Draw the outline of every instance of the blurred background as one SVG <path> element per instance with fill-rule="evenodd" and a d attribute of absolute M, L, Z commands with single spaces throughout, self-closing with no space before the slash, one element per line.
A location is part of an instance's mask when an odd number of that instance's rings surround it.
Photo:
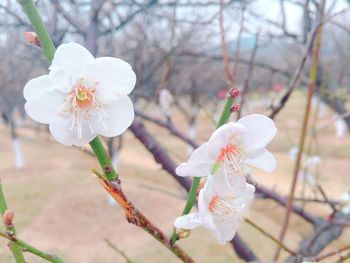
<path fill-rule="evenodd" d="M 134 125 L 122 136 L 104 140 L 114 164 L 120 172 L 124 190 L 135 205 L 163 230 L 170 235 L 174 219 L 181 213 L 187 195 L 188 181 L 182 181 L 164 169 L 164 164 L 155 162 L 160 149 L 172 160 L 172 166 L 186 160 L 195 145 L 208 139 L 220 114 L 229 88 L 235 87 L 241 91 L 241 96 L 235 99 L 241 108 L 230 116 L 232 120 L 253 113 L 261 113 L 274 118 L 279 131 L 269 148 L 277 160 L 277 168 L 271 175 L 255 170 L 254 179 L 270 193 L 258 192 L 248 216 L 273 236 L 278 237 L 285 212 L 283 201 L 289 192 L 305 107 L 312 49 L 316 28 L 322 27 L 323 31 L 315 93 L 313 99 L 305 150 L 297 184 L 295 206 L 325 224 L 336 214 L 341 218 L 341 224 L 330 225 L 321 231 L 320 226 L 293 212 L 285 243 L 295 251 L 312 245 L 310 239 L 318 245 L 312 253 L 325 253 L 348 244 L 350 239 L 350 146 L 349 128 L 350 124 L 349 100 L 350 84 L 350 2 L 343 0 L 327 0 L 322 14 L 323 1 L 311 0 L 220 0 L 41 0 L 35 1 L 51 36 L 56 46 L 72 41 L 85 45 L 95 56 L 114 56 L 129 61 L 137 75 L 137 83 L 132 95 L 136 113 Z M 105 193 L 91 173 L 98 165 L 88 148 L 68 148 L 58 144 L 51 137 L 46 126 L 34 122 L 26 116 L 24 109 L 23 87 L 28 80 L 48 72 L 48 64 L 40 48 L 27 42 L 23 33 L 33 31 L 18 2 L 11 0 L 0 0 L 0 178 L 10 207 L 15 213 L 15 222 L 19 236 L 30 244 L 58 255 L 68 262 L 97 263 L 127 262 L 109 243 L 113 244 L 134 262 L 181 262 L 144 232 L 126 222 L 123 211 Z M 241 262 L 230 244 L 221 247 L 206 229 L 195 229 L 188 239 L 178 242 L 197 262 Z M 244 222 L 239 231 L 240 236 L 262 262 L 270 261 L 275 252 L 276 244 Z M 4 240 L 0 240 L 0 263 L 14 262 Z M 28 256 L 28 263 L 44 262 L 40 259 Z M 334 262 L 340 257 L 336 255 L 321 262 Z M 283 252 L 280 261 L 286 260 L 289 255 Z"/>

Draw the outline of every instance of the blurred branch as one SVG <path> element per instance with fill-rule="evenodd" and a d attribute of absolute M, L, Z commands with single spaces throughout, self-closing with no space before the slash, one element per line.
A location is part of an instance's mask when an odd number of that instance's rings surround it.
<path fill-rule="evenodd" d="M 308 125 L 311 108 L 311 101 L 315 90 L 318 70 L 319 66 L 320 52 L 322 37 L 322 26 L 316 28 L 316 35 L 312 45 L 312 61 L 310 73 L 309 77 L 309 81 L 307 99 L 304 114 L 300 139 L 297 156 L 293 173 L 293 178 L 290 189 L 289 194 L 285 217 L 283 223 L 282 229 L 280 233 L 279 240 L 281 242 L 283 242 L 288 228 L 292 205 L 293 205 L 295 191 L 301 163 L 302 156 L 304 148 Z M 325 0 L 322 0 L 322 5 L 319 18 L 320 22 L 323 22 L 323 18 L 325 5 Z M 274 260 L 278 260 L 280 253 L 281 249 L 278 248 L 274 257 Z"/>
<path fill-rule="evenodd" d="M 119 254 L 121 256 L 126 260 L 126 263 L 133 263 L 133 261 L 121 250 L 112 243 L 109 239 L 105 239 L 105 241 L 109 247 Z"/>

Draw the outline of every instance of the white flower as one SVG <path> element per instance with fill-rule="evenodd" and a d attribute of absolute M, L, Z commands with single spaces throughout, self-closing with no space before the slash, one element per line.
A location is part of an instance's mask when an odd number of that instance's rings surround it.
<path fill-rule="evenodd" d="M 246 183 L 245 178 L 240 176 L 236 176 L 232 178 L 232 188 L 227 183 L 225 177 L 221 172 L 214 175 L 209 175 L 206 183 L 199 193 L 198 200 L 198 212 L 193 213 L 179 217 L 176 219 L 174 224 L 176 228 L 185 229 L 192 229 L 201 226 L 211 229 L 221 245 L 228 241 L 232 240 L 242 220 L 244 214 L 247 210 L 251 201 L 254 197 L 254 193 L 255 189 L 253 185 Z"/>
<path fill-rule="evenodd" d="M 237 122 L 231 122 L 224 125 L 219 128 L 213 133 L 208 142 L 204 143 L 193 152 L 187 163 L 182 164 L 177 167 L 176 171 L 179 176 L 191 176 L 202 177 L 217 172 L 218 168 L 222 168 L 228 181 L 232 175 L 239 175 L 244 176 L 248 173 L 248 169 L 247 165 L 251 165 L 269 172 L 273 171 L 276 165 L 275 159 L 271 153 L 265 149 L 266 145 L 272 140 L 276 133 L 277 129 L 274 124 L 273 120 L 263 115 L 257 114 L 253 114 L 242 118 Z"/>
<path fill-rule="evenodd" d="M 341 195 L 341 204 L 342 208 L 341 209 L 342 213 L 346 214 L 350 214 L 350 192 L 348 192 Z"/>
<path fill-rule="evenodd" d="M 75 145 L 80 146 L 93 140 L 98 134 L 108 137 L 118 136 L 128 128 L 134 119 L 134 112 L 132 103 L 128 95 L 133 89 L 137 78 L 130 65 L 124 61 L 113 57 L 101 57 L 95 59 L 87 49 L 75 43 L 68 43 L 58 47 L 51 65 L 49 74 L 30 80 L 24 88 L 24 96 L 26 100 L 25 108 L 29 116 L 37 122 L 48 124 L 52 136 L 59 142 L 67 146 Z"/>
<path fill-rule="evenodd" d="M 162 111 L 166 117 L 170 117 L 171 115 L 171 106 L 173 102 L 173 97 L 169 91 L 169 90 L 162 88 L 159 92 L 159 105 Z"/>

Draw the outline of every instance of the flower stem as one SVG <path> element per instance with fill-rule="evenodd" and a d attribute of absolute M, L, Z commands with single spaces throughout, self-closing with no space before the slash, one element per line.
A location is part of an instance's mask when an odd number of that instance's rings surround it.
<path fill-rule="evenodd" d="M 55 47 L 45 27 L 38 11 L 33 1 L 31 0 L 18 0 L 19 4 L 21 5 L 23 10 L 26 14 L 31 23 L 31 24 L 37 35 L 39 39 L 40 43 L 41 46 L 45 55 L 49 61 L 50 62 L 52 62 L 54 55 L 55 51 Z"/>
<path fill-rule="evenodd" d="M 13 242 L 10 242 L 9 247 L 15 259 L 16 263 L 25 263 L 25 259 L 23 254 L 19 247 Z M 1 181 L 0 184 L 0 212 L 2 216 L 3 216 L 6 210 L 8 209 L 7 204 L 2 188 Z M 9 225 L 8 225 L 5 223 L 6 230 L 9 232 L 13 233 L 14 237 L 16 235 L 16 231 L 14 226 L 13 224 Z"/>
<path fill-rule="evenodd" d="M 201 177 L 194 177 L 192 183 L 190 191 L 184 208 L 182 214 L 183 215 L 189 214 L 195 203 L 197 190 L 200 182 Z M 230 116 L 230 109 L 234 100 L 230 97 L 227 97 L 224 107 L 217 124 L 215 128 L 218 128 L 224 124 L 226 123 Z M 178 236 L 176 233 L 176 229 L 174 229 L 172 234 L 171 237 L 171 243 L 174 244 L 178 238 Z"/>
<path fill-rule="evenodd" d="M 89 143 L 98 160 L 100 165 L 104 171 L 104 174 L 107 180 L 111 181 L 117 178 L 118 174 L 113 167 L 111 160 L 102 143 L 99 137 L 97 137 Z"/>
<path fill-rule="evenodd" d="M 17 247 L 20 247 L 25 251 L 35 255 L 46 260 L 50 262 L 57 263 L 64 263 L 61 259 L 56 256 L 48 254 L 34 247 L 19 239 L 18 239 L 14 236 L 9 236 L 9 235 L 2 232 L 0 232 L 0 236 L 6 239 L 7 239 L 13 243 L 15 243 Z"/>

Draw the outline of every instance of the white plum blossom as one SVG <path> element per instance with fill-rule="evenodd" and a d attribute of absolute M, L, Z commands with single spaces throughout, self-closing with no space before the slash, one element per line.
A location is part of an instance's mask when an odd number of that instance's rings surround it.
<path fill-rule="evenodd" d="M 161 110 L 165 116 L 166 117 L 170 117 L 171 115 L 171 106 L 174 100 L 172 95 L 169 91 L 168 89 L 162 88 L 159 92 L 159 105 Z"/>
<path fill-rule="evenodd" d="M 198 198 L 198 212 L 191 213 L 187 215 L 181 216 L 176 219 L 174 224 L 177 229 L 192 229 L 201 226 L 203 226 L 213 231 L 213 232 L 221 245 L 228 241 L 232 240 L 243 219 L 243 217 L 249 207 L 250 203 L 253 199 L 255 189 L 253 185 L 247 183 L 244 177 L 238 175 L 231 178 L 233 185 L 229 186 L 222 172 L 219 172 L 214 175 L 209 175 L 204 187 L 200 190 Z"/>
<path fill-rule="evenodd" d="M 188 176 L 203 177 L 222 169 L 228 182 L 233 175 L 246 176 L 249 172 L 248 165 L 254 166 L 269 172 L 273 171 L 276 165 L 276 161 L 272 154 L 265 148 L 275 135 L 277 131 L 277 129 L 272 119 L 260 114 L 254 114 L 243 117 L 236 122 L 231 122 L 224 125 L 219 128 L 211 135 L 210 139 L 195 150 L 192 154 L 187 162 L 182 164 L 177 167 L 176 172 L 179 176 Z"/>
<path fill-rule="evenodd" d="M 81 146 L 91 141 L 98 135 L 109 137 L 117 136 L 124 132 L 131 124 L 134 118 L 134 112 L 133 105 L 128 95 L 134 88 L 136 81 L 136 76 L 130 65 L 121 59 L 110 57 L 94 58 L 92 54 L 81 45 L 74 43 L 69 43 L 58 46 L 51 65 L 49 74 L 31 80 L 25 85 L 24 94 L 26 101 L 25 107 L 26 111 L 31 118 L 40 123 L 49 124 L 49 129 L 53 137 L 59 142 L 68 146 L 74 145 Z"/>

